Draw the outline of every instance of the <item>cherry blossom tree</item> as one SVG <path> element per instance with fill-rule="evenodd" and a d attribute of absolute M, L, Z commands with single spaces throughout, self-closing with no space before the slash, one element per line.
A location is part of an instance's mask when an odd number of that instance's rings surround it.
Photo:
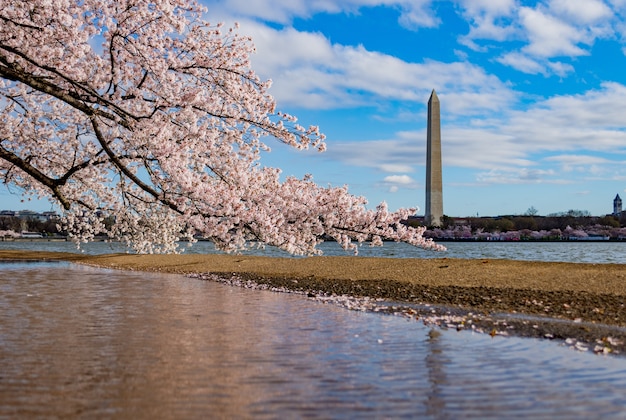
<path fill-rule="evenodd" d="M 262 81 L 251 68 L 249 58 L 254 51 L 252 40 L 220 25 L 213 25 L 203 19 L 204 9 L 191 0 L 6 0 L 0 10 L 0 174 L 5 184 L 33 197 L 48 197 L 63 209 L 64 226 L 79 243 L 105 233 L 130 245 L 138 252 L 174 252 L 178 241 L 199 235 L 213 241 L 220 250 L 234 251 L 258 244 L 271 244 L 295 254 L 316 254 L 323 237 L 336 239 L 345 249 L 356 249 L 355 242 L 369 241 L 379 246 L 385 238 L 429 249 L 443 248 L 422 236 L 425 229 L 406 226 L 400 222 L 414 212 L 414 208 L 390 212 L 384 203 L 373 209 L 366 209 L 366 199 L 349 194 L 346 187 L 319 187 L 311 177 L 280 179 L 280 170 L 262 166 L 259 159 L 269 138 L 299 149 L 325 149 L 324 137 L 316 127 L 301 127 L 293 116 L 277 111 L 269 91 L 270 81 Z M 105 216 L 115 223 L 104 225 Z"/>

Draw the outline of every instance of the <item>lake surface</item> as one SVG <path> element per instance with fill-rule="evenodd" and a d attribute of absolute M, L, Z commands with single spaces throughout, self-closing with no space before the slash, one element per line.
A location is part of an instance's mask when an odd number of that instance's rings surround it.
<path fill-rule="evenodd" d="M 385 243 L 383 247 L 371 247 L 366 245 L 360 246 L 358 255 L 368 257 L 417 258 L 453 258 L 476 259 L 511 259 L 520 260 L 626 264 L 626 241 L 615 242 L 611 241 L 589 242 L 566 241 L 562 242 L 441 242 L 449 249 L 444 252 L 426 251 L 406 244 L 389 242 Z M 77 252 L 76 246 L 72 242 L 17 241 L 15 242 L 0 242 L 0 249 L 12 249 Z M 93 254 L 127 252 L 126 248 L 118 243 L 96 242 L 82 245 L 82 252 Z M 198 242 L 191 247 L 181 246 L 185 253 L 199 253 L 203 254 L 216 252 L 210 242 Z M 325 242 L 320 247 L 325 255 L 353 255 L 341 249 L 335 242 Z M 269 247 L 264 249 L 247 252 L 260 255 L 288 257 L 288 254 L 275 248 Z"/>
<path fill-rule="evenodd" d="M 351 311 L 301 296 L 238 288 L 181 276 L 105 270 L 64 263 L 0 263 L 0 418 L 458 418 L 626 418 L 626 358 L 581 353 L 554 342 L 432 329 L 419 322 L 398 316 Z"/>

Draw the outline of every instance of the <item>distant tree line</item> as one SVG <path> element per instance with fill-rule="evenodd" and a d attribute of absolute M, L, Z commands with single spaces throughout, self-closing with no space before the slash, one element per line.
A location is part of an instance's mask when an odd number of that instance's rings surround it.
<path fill-rule="evenodd" d="M 508 215 L 493 217 L 477 217 L 455 218 L 443 215 L 440 227 L 430 226 L 425 235 L 436 239 L 474 239 L 497 240 L 557 240 L 597 236 L 608 237 L 612 239 L 626 239 L 626 212 L 619 216 L 612 215 L 598 216 L 591 216 L 588 211 L 573 210 L 541 216 L 529 211 L 523 215 Z M 424 222 L 421 218 L 408 219 L 408 224 L 420 225 Z"/>
<path fill-rule="evenodd" d="M 483 231 L 492 232 L 498 231 L 503 232 L 518 230 L 530 230 L 534 231 L 559 229 L 564 231 L 567 227 L 578 228 L 584 228 L 598 225 L 618 228 L 626 225 L 626 217 L 619 218 L 609 215 L 600 217 L 588 216 L 560 215 L 538 216 L 524 216 L 506 216 L 490 218 L 469 218 L 465 219 L 473 230 L 482 229 Z M 451 221 L 447 221 L 447 227 L 455 224 L 454 219 Z"/>

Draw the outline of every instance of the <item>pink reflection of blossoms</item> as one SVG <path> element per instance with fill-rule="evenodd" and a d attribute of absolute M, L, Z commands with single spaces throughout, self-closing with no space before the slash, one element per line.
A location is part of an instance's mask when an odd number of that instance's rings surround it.
<path fill-rule="evenodd" d="M 192 0 L 87 0 L 76 2 L 12 1 L 0 9 L 0 174 L 4 182 L 34 196 L 49 197 L 64 209 L 64 226 L 76 241 L 84 243 L 103 233 L 132 245 L 139 252 L 175 252 L 180 239 L 208 238 L 226 252 L 269 243 L 294 254 L 316 254 L 321 238 L 333 238 L 346 249 L 356 250 L 355 242 L 369 241 L 380 246 L 383 239 L 400 241 L 428 249 L 445 249 L 423 236 L 424 229 L 405 226 L 399 222 L 416 212 L 412 209 L 389 212 L 385 203 L 369 211 L 364 198 L 350 195 L 345 187 L 320 187 L 309 177 L 280 179 L 280 170 L 260 165 L 261 153 L 270 149 L 263 141 L 268 137 L 298 149 L 325 149 L 324 137 L 315 126 L 301 127 L 294 116 L 279 112 L 268 90 L 271 82 L 260 80 L 251 68 L 249 58 L 255 49 L 250 39 L 231 29 L 202 20 L 205 10 Z"/>
<path fill-rule="evenodd" d="M 504 241 L 510 241 L 531 240 L 535 241 L 550 240 L 626 240 L 626 227 L 618 228 L 596 224 L 591 226 L 575 228 L 568 226 L 562 231 L 557 229 L 535 231 L 527 229 L 502 232 L 498 231 L 492 232 L 486 232 L 481 228 L 472 231 L 470 227 L 465 225 L 461 226 L 454 226 L 443 230 L 438 228 L 425 232 L 426 236 L 433 239 L 454 240 Z"/>

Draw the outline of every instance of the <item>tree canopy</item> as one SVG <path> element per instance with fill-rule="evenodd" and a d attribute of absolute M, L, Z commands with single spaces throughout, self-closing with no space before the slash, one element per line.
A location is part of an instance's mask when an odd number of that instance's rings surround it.
<path fill-rule="evenodd" d="M 423 248 L 442 249 L 422 236 L 423 230 L 399 223 L 416 210 L 410 209 L 389 212 L 385 204 L 367 210 L 365 198 L 349 194 L 346 187 L 320 187 L 310 177 L 281 179 L 279 169 L 262 166 L 259 158 L 270 138 L 296 148 L 325 148 L 324 137 L 317 127 L 300 127 L 295 117 L 276 110 L 275 101 L 268 92 L 271 82 L 261 80 L 249 65 L 254 46 L 250 38 L 239 35 L 236 29 L 204 21 L 204 8 L 189 0 L 8 0 L 0 10 L 0 174 L 5 184 L 35 197 L 48 197 L 62 207 L 64 225 L 77 241 L 86 241 L 103 232 L 134 247 L 139 252 L 173 252 L 178 240 L 199 235 L 211 240 L 223 251 L 240 250 L 252 244 L 271 244 L 295 254 L 315 254 L 323 237 L 335 239 L 346 248 L 355 248 L 354 241 L 380 245 L 384 239 L 406 242 Z M 111 226 L 102 223 L 105 216 L 115 221 Z"/>

